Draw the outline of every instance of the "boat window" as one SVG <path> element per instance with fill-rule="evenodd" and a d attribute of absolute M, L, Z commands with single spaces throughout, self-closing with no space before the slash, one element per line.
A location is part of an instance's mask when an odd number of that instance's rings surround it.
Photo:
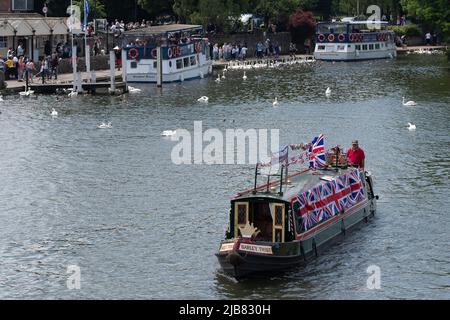
<path fill-rule="evenodd" d="M 169 61 L 169 66 L 171 69 L 172 65 L 172 61 Z"/>
<path fill-rule="evenodd" d="M 347 24 L 319 24 L 317 29 L 318 33 L 346 33 L 347 31 Z"/>
<path fill-rule="evenodd" d="M 195 56 L 191 56 L 190 59 L 190 65 L 192 66 L 196 65 L 196 57 Z"/>
<path fill-rule="evenodd" d="M 183 68 L 183 64 L 182 59 L 178 59 L 177 61 L 176 59 L 176 67 L 177 69 L 181 69 Z"/>
<path fill-rule="evenodd" d="M 362 45 L 362 49 L 365 50 L 367 50 L 367 45 Z"/>
<path fill-rule="evenodd" d="M 380 49 L 380 44 L 375 44 L 375 49 Z"/>
<path fill-rule="evenodd" d="M 137 62 L 135 61 L 131 61 L 130 67 L 133 69 L 137 68 Z"/>
<path fill-rule="evenodd" d="M 361 45 L 355 45 L 355 49 L 357 50 L 361 50 Z"/>
<path fill-rule="evenodd" d="M 338 51 L 345 51 L 345 45 L 338 45 L 337 48 Z"/>
<path fill-rule="evenodd" d="M 271 211 L 268 202 L 251 202 L 251 215 L 250 222 L 253 223 L 254 227 L 260 231 L 255 238 L 255 240 L 260 241 L 267 241 L 271 242 L 273 240 L 272 236 L 273 232 L 273 221 Z"/>
<path fill-rule="evenodd" d="M 283 207 L 281 206 L 275 206 L 275 226 L 282 226 L 282 220 L 283 216 L 282 215 Z"/>
<path fill-rule="evenodd" d="M 351 48 L 351 45 L 348 45 L 348 48 Z"/>
<path fill-rule="evenodd" d="M 369 50 L 373 50 L 374 49 L 374 45 L 373 44 L 369 44 Z"/>
<path fill-rule="evenodd" d="M 319 45 L 318 48 L 318 50 L 325 50 L 325 45 Z"/>
<path fill-rule="evenodd" d="M 155 68 L 156 70 L 157 66 L 157 61 L 154 61 L 153 64 L 153 68 Z"/>
<path fill-rule="evenodd" d="M 185 69 L 187 67 L 189 67 L 189 57 L 187 57 L 183 59 Z"/>
<path fill-rule="evenodd" d="M 246 205 L 238 205 L 237 222 L 240 226 L 242 224 L 245 225 L 246 223 Z"/>

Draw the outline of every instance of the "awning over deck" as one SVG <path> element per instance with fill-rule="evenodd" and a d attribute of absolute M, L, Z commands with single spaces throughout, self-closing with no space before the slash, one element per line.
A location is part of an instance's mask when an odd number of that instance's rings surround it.
<path fill-rule="evenodd" d="M 33 36 L 31 35 L 39 36 L 60 35 L 67 34 L 68 30 L 66 20 L 68 19 L 64 17 L 44 17 L 38 14 L 27 14 L 7 13 L 5 14 L 0 14 L 0 36 Z"/>

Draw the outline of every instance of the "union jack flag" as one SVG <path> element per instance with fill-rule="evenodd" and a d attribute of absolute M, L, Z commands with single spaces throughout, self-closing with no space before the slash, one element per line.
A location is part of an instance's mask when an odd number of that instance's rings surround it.
<path fill-rule="evenodd" d="M 351 191 L 348 197 L 348 202 L 349 200 L 350 205 L 353 205 L 360 201 L 365 199 L 366 198 L 365 189 L 363 185 L 359 170 L 356 169 L 351 172 L 347 174 Z"/>
<path fill-rule="evenodd" d="M 324 138 L 325 138 L 324 134 L 320 134 L 319 136 L 314 138 L 309 149 L 309 164 L 310 168 L 315 169 L 322 167 L 326 165 L 326 160 L 324 142 Z"/>

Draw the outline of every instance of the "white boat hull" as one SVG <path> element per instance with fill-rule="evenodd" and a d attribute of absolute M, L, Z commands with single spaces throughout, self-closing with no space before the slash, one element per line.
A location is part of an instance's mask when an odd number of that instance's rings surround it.
<path fill-rule="evenodd" d="M 176 71 L 169 73 L 163 73 L 163 83 L 179 82 L 182 81 L 203 78 L 212 73 L 212 64 L 205 64 L 205 65 L 194 67 L 190 69 L 176 72 Z M 127 83 L 157 83 L 156 72 L 134 72 L 132 73 L 127 73 Z"/>

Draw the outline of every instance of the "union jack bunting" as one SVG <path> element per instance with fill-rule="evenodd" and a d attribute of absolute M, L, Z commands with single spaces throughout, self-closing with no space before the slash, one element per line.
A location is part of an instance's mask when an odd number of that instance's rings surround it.
<path fill-rule="evenodd" d="M 346 174 L 335 177 L 330 181 L 323 182 L 306 191 L 298 193 L 291 201 L 292 207 L 296 212 L 299 217 L 299 221 L 304 231 L 309 230 L 320 222 L 327 220 L 358 203 L 366 198 L 366 194 L 365 187 L 360 174 L 359 170 L 356 169 Z"/>
<path fill-rule="evenodd" d="M 309 149 L 309 165 L 312 169 L 316 169 L 322 167 L 326 165 L 326 159 L 324 143 L 324 138 L 325 138 L 324 134 L 320 134 L 319 136 L 314 138 Z"/>

